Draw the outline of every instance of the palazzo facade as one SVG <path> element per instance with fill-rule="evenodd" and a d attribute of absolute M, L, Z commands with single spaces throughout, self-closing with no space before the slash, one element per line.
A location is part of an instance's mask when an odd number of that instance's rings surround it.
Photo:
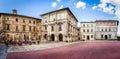
<path fill-rule="evenodd" d="M 109 40 L 113 39 L 113 40 L 117 39 L 118 23 L 120 22 L 117 20 L 97 20 L 94 22 L 80 22 L 80 29 L 81 37 L 80 35 L 82 41 L 83 40 L 108 40 L 109 38 Z"/>
<path fill-rule="evenodd" d="M 70 10 L 69 8 L 64 8 L 62 9 L 61 9 L 54 11 L 46 13 L 41 15 L 42 19 L 42 40 L 53 41 L 65 41 L 69 42 L 70 41 L 74 41 L 78 39 L 77 36 L 78 38 L 77 34 L 78 36 L 77 32 L 78 28 L 77 29 L 77 24 L 78 20 L 76 18 Z"/>
<path fill-rule="evenodd" d="M 18 15 L 17 12 L 17 10 L 13 10 L 12 14 L 4 13 L 0 13 L 0 24 L 1 26 L 0 25 L 1 29 L 2 32 L 0 34 L 2 35 L 3 34 L 5 38 L 5 39 L 11 41 L 9 40 L 16 41 L 26 41 L 24 40 L 30 41 L 36 43 L 38 41 L 40 41 L 41 37 L 41 19 L 36 18 L 22 15 Z M 3 39 L 2 37 L 1 39 Z"/>

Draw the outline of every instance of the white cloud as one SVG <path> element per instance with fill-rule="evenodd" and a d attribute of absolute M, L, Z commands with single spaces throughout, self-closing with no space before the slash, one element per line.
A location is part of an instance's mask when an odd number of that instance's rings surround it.
<path fill-rule="evenodd" d="M 116 15 L 120 19 L 120 0 L 100 0 L 101 3 L 96 6 L 94 6 L 92 7 L 93 10 L 98 9 L 98 10 L 102 10 L 102 11 L 107 13 Z M 108 4 L 111 4 L 111 5 L 107 6 Z M 115 5 L 113 6 L 113 5 Z M 115 7 L 114 7 L 115 6 Z"/>
<path fill-rule="evenodd" d="M 62 0 L 57 0 L 59 2 Z"/>
<path fill-rule="evenodd" d="M 76 4 L 76 8 L 80 8 L 85 9 L 86 7 L 86 3 L 82 2 L 83 1 L 78 1 Z"/>
<path fill-rule="evenodd" d="M 97 6 L 93 6 L 92 8 L 93 10 L 97 9 Z"/>
<path fill-rule="evenodd" d="M 53 6 L 55 8 L 57 5 L 56 1 L 55 3 L 54 1 L 52 4 L 52 8 Z"/>
<path fill-rule="evenodd" d="M 58 8 L 61 9 L 63 8 L 63 5 L 62 5 Z"/>

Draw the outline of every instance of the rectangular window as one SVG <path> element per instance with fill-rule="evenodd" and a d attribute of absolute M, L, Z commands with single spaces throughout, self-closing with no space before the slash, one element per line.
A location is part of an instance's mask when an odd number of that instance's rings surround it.
<path fill-rule="evenodd" d="M 54 26 L 51 26 L 51 31 L 54 31 Z"/>
<path fill-rule="evenodd" d="M 7 16 L 6 20 L 9 21 L 9 18 Z"/>
<path fill-rule="evenodd" d="M 83 29 L 83 32 L 85 32 L 85 29 Z"/>
<path fill-rule="evenodd" d="M 62 27 L 60 23 L 59 25 L 59 31 L 63 30 L 62 29 Z"/>
<path fill-rule="evenodd" d="M 91 29 L 91 32 L 93 32 L 93 29 Z"/>
<path fill-rule="evenodd" d="M 55 17 L 54 20 L 55 22 Z"/>
<path fill-rule="evenodd" d="M 85 38 L 85 35 L 83 35 L 83 38 Z"/>
<path fill-rule="evenodd" d="M 35 31 L 36 30 L 34 25 L 33 31 Z"/>
<path fill-rule="evenodd" d="M 29 26 L 29 31 L 31 31 L 31 26 Z"/>
<path fill-rule="evenodd" d="M 31 23 L 30 19 L 29 22 L 30 23 Z"/>
<path fill-rule="evenodd" d="M 6 26 L 6 30 L 10 30 L 10 25 L 8 23 Z"/>
<path fill-rule="evenodd" d="M 25 23 L 25 20 L 23 18 L 23 23 Z"/>
<path fill-rule="evenodd" d="M 27 26 L 23 25 L 23 31 L 25 31 L 25 27 Z"/>
<path fill-rule="evenodd" d="M 101 34 L 101 38 L 103 38 L 103 34 Z"/>
<path fill-rule="evenodd" d="M 18 31 L 18 26 L 16 26 L 16 31 Z"/>
<path fill-rule="evenodd" d="M 45 30 L 47 30 L 47 26 L 45 26 Z"/>
<path fill-rule="evenodd" d="M 104 30 L 107 32 L 107 29 Z"/>
<path fill-rule="evenodd" d="M 111 38 L 111 34 L 109 34 L 109 38 Z"/>
<path fill-rule="evenodd" d="M 93 35 L 91 35 L 91 38 L 93 38 Z"/>
<path fill-rule="evenodd" d="M 83 27 L 85 27 L 85 24 L 83 24 Z"/>
<path fill-rule="evenodd" d="M 35 21 L 33 21 L 33 24 L 35 24 Z"/>
<path fill-rule="evenodd" d="M 89 32 L 89 29 L 87 29 L 87 32 Z"/>

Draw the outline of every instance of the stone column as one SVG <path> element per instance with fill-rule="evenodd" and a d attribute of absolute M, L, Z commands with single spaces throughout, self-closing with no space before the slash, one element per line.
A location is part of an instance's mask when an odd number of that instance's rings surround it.
<path fill-rule="evenodd" d="M 29 31 L 29 41 L 31 37 L 30 35 L 31 33 Z"/>
<path fill-rule="evenodd" d="M 58 42 L 59 41 L 58 36 L 59 35 L 55 35 L 55 42 Z"/>
<path fill-rule="evenodd" d="M 22 34 L 22 40 L 24 40 L 24 34 Z"/>
<path fill-rule="evenodd" d="M 50 35 L 48 35 L 47 38 L 48 41 L 51 41 Z"/>
<path fill-rule="evenodd" d="M 14 33 L 13 35 L 13 41 L 14 39 Z"/>
<path fill-rule="evenodd" d="M 63 41 L 65 42 L 67 38 L 66 39 L 65 35 L 63 35 Z"/>

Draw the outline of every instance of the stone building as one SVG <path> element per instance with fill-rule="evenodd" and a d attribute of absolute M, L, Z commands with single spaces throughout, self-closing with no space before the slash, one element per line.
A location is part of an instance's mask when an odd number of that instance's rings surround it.
<path fill-rule="evenodd" d="M 27 40 L 35 43 L 36 42 L 40 40 L 41 38 L 41 19 L 36 18 L 22 15 L 18 15 L 17 12 L 17 10 L 13 10 L 13 13 L 12 14 L 4 13 L 0 13 L 0 23 L 3 28 L 2 28 L 6 39 L 9 40 L 18 41 L 22 41 Z"/>
<path fill-rule="evenodd" d="M 118 23 L 120 23 L 116 20 L 97 20 L 94 22 L 80 22 L 80 35 L 81 33 L 80 38 L 83 40 L 102 40 L 103 38 L 103 40 L 107 39 L 105 40 L 110 39 L 117 39 Z"/>
<path fill-rule="evenodd" d="M 78 31 L 78 40 L 82 39 L 80 38 L 81 34 L 80 29 L 79 27 L 77 31 Z"/>
<path fill-rule="evenodd" d="M 96 39 L 107 39 L 105 40 L 110 39 L 117 39 L 118 23 L 120 23 L 116 20 L 97 20 L 96 23 Z"/>
<path fill-rule="evenodd" d="M 50 12 L 46 13 L 41 15 L 42 19 L 42 38 L 43 40 L 52 41 L 73 41 L 77 40 L 77 24 L 78 20 L 76 18 L 70 10 L 69 8 L 65 8 L 57 10 Z"/>
<path fill-rule="evenodd" d="M 96 37 L 95 32 L 96 23 L 94 22 L 80 22 L 80 29 L 81 37 L 80 35 L 81 40 L 95 40 L 95 35 Z"/>

